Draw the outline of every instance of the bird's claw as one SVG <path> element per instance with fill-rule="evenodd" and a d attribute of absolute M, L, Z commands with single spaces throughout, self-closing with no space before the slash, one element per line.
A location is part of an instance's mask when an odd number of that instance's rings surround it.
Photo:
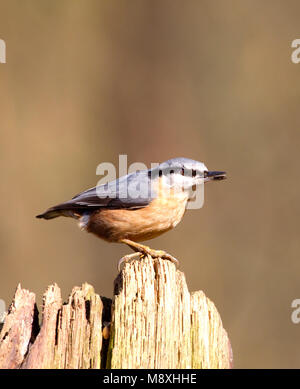
<path fill-rule="evenodd" d="M 135 260 L 141 260 L 145 255 L 149 255 L 153 258 L 159 258 L 168 260 L 175 264 L 177 270 L 179 266 L 179 262 L 177 259 L 166 252 L 162 250 L 155 250 L 148 248 L 150 249 L 138 251 L 134 253 L 126 255 L 119 260 L 118 265 L 118 271 L 120 272 L 125 263 L 129 263 Z"/>
<path fill-rule="evenodd" d="M 135 260 L 139 260 L 143 257 L 143 253 L 139 252 L 137 252 L 130 254 L 126 255 L 119 260 L 118 263 L 118 271 L 120 272 L 122 270 L 122 266 L 126 265 L 125 264 L 125 263 L 129 263 Z"/>
<path fill-rule="evenodd" d="M 177 270 L 179 266 L 179 261 L 174 257 L 166 252 L 162 250 L 158 250 L 148 249 L 150 250 L 146 253 L 149 255 L 154 258 L 160 258 L 165 259 L 170 261 L 174 264 L 175 264 Z"/>

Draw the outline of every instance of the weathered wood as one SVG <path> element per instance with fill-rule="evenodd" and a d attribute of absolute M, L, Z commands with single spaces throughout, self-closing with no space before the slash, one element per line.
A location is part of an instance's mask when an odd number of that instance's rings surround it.
<path fill-rule="evenodd" d="M 201 292 L 190 294 L 187 287 L 184 274 L 176 269 L 174 264 L 169 261 L 159 259 L 155 260 L 149 257 L 141 262 L 137 261 L 126 264 L 124 269 L 116 280 L 112 322 L 111 337 L 108 362 L 108 367 L 115 368 L 149 368 L 153 369 L 184 368 L 228 368 L 232 366 L 232 356 L 230 344 L 227 334 L 223 328 L 220 317 L 213 303 Z"/>
<path fill-rule="evenodd" d="M 32 325 L 34 317 L 35 305 L 35 295 L 24 289 L 21 289 L 21 285 L 18 285 L 13 301 L 9 309 L 9 311 L 0 334 L 0 369 L 10 369 L 19 368 L 27 351 L 30 339 L 32 335 Z"/>
<path fill-rule="evenodd" d="M 36 323 L 38 314 L 35 304 L 35 295 L 18 286 L 15 296 L 0 334 L 0 368 L 21 368 L 25 369 L 38 368 L 100 368 L 101 360 L 102 332 L 102 311 L 103 307 L 100 297 L 94 291 L 93 287 L 87 284 L 73 288 L 67 304 L 62 305 L 60 288 L 55 284 L 49 287 L 45 293 L 43 300 L 43 311 L 41 327 L 39 331 Z"/>
<path fill-rule="evenodd" d="M 43 297 L 43 317 L 40 332 L 32 345 L 30 345 L 27 357 L 22 365 L 22 368 L 51 368 L 53 364 L 55 348 L 56 328 L 57 316 L 62 303 L 60 290 L 56 284 L 49 286 Z"/>
<path fill-rule="evenodd" d="M 202 291 L 191 293 L 191 331 L 192 353 L 192 368 L 203 369 L 214 369 L 219 368 L 224 369 L 233 367 L 233 357 L 230 342 L 227 333 L 223 327 L 220 316 L 215 306 L 205 295 Z"/>
<path fill-rule="evenodd" d="M 80 287 L 74 287 L 67 302 L 62 304 L 60 289 L 56 284 L 50 286 L 44 294 L 41 328 L 38 327 L 38 314 L 35 304 L 35 295 L 18 287 L 0 335 L 0 368 L 75 368 L 154 368 L 232 368 L 232 354 L 229 340 L 226 332 L 223 328 L 221 319 L 214 305 L 201 291 L 190 294 L 187 287 L 184 274 L 176 269 L 174 264 L 166 260 L 152 258 L 148 256 L 141 261 L 134 261 L 126 264 L 115 281 L 114 297 L 112 307 L 109 299 L 103 298 L 96 294 L 92 286 L 85 284 Z"/>
<path fill-rule="evenodd" d="M 99 369 L 101 364 L 102 330 L 102 313 L 103 305 L 99 296 L 94 291 L 93 287 L 85 283 L 81 288 L 75 287 L 70 295 L 68 303 L 63 306 L 59 313 L 57 332 L 57 344 L 55 347 L 55 355 L 54 368 L 70 368 L 75 369 L 86 368 Z"/>
<path fill-rule="evenodd" d="M 22 368 L 57 368 L 66 369 L 71 368 L 75 369 L 86 368 L 100 368 L 101 360 L 102 330 L 102 303 L 100 298 L 94 291 L 93 287 L 85 283 L 81 288 L 74 287 L 67 303 L 62 306 L 60 290 L 57 285 L 50 286 L 44 295 L 43 316 L 41 330 L 32 346 L 31 346 L 27 357 L 22 365 Z"/>

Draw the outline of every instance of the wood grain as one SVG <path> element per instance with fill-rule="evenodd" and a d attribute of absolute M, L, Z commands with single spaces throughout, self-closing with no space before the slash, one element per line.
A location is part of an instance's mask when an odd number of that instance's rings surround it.
<path fill-rule="evenodd" d="M 155 260 L 148 256 L 145 260 L 126 264 L 116 281 L 113 308 L 113 323 L 108 362 L 108 367 L 115 368 L 127 368 L 164 369 L 175 368 L 179 369 L 196 368 L 232 368 L 232 355 L 230 343 L 226 332 L 223 328 L 219 314 L 213 303 L 201 292 L 189 293 L 186 283 L 184 274 L 176 269 L 175 265 L 168 261 L 160 259 Z"/>
<path fill-rule="evenodd" d="M 232 352 L 228 336 L 223 327 L 220 316 L 215 306 L 202 291 L 189 293 L 184 274 L 176 269 L 175 265 L 167 260 L 147 258 L 127 263 L 115 281 L 113 302 L 96 294 L 93 287 L 86 283 L 79 287 L 74 287 L 66 303 L 62 304 L 60 288 L 55 284 L 49 286 L 44 295 L 41 325 L 39 326 L 34 294 L 18 286 L 3 327 L 0 333 L 0 368 L 45 369 L 49 368 L 66 369 L 98 369 L 102 367 L 117 369 L 136 368 L 155 369 L 232 368 Z"/>

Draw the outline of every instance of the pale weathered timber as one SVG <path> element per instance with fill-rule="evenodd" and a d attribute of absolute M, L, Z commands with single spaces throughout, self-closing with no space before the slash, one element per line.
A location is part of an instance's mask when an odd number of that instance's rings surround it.
<path fill-rule="evenodd" d="M 176 269 L 170 261 L 148 257 L 142 261 L 136 261 L 126 264 L 116 281 L 112 321 L 111 338 L 108 361 L 108 367 L 115 368 L 147 368 L 151 369 L 188 368 L 232 368 L 232 355 L 230 343 L 226 332 L 223 328 L 221 319 L 213 303 L 201 292 L 196 292 L 190 295 L 186 283 L 184 274 Z"/>
<path fill-rule="evenodd" d="M 97 369 L 101 367 L 112 368 L 232 368 L 232 355 L 230 343 L 218 312 L 214 305 L 201 291 L 190 294 L 187 287 L 184 274 L 176 269 L 174 264 L 167 260 L 154 259 L 149 256 L 140 261 L 136 260 L 126 264 L 115 281 L 113 304 L 107 299 L 95 294 L 93 287 L 87 284 L 74 288 L 67 302 L 62 304 L 60 289 L 56 284 L 50 286 L 44 294 L 43 303 L 42 321 L 40 329 L 34 294 L 18 287 L 0 335 L 0 368 L 49 368 L 68 369 L 92 368 Z"/>
<path fill-rule="evenodd" d="M 63 306 L 59 313 L 57 332 L 57 343 L 55 347 L 54 368 L 69 368 L 78 369 L 83 368 L 87 369 L 91 368 L 96 369 L 100 369 L 101 359 L 102 335 L 102 313 L 103 305 L 99 295 L 95 294 L 93 287 L 85 283 L 81 288 L 75 287 L 70 295 L 68 303 Z"/>
<path fill-rule="evenodd" d="M 35 295 L 24 289 L 21 289 L 21 285 L 18 285 L 13 301 L 11 305 L 0 334 L 0 369 L 10 369 L 19 368 L 27 351 L 32 333 L 35 305 Z"/>
<path fill-rule="evenodd" d="M 56 284 L 49 286 L 43 297 L 43 314 L 41 327 L 40 331 L 33 344 L 29 345 L 29 352 L 22 365 L 22 368 L 34 368 L 38 369 L 45 368 L 53 368 L 53 363 L 55 350 L 56 328 L 57 316 L 62 303 L 60 290 Z"/>
<path fill-rule="evenodd" d="M 191 293 L 191 330 L 192 352 L 192 368 L 199 369 L 224 369 L 233 367 L 233 357 L 230 342 L 227 333 L 223 327 L 220 316 L 213 302 L 208 299 L 202 291 L 201 291 Z"/>
<path fill-rule="evenodd" d="M 93 287 L 84 283 L 81 288 L 74 287 L 67 303 L 62 305 L 60 288 L 55 284 L 48 287 L 43 299 L 43 308 L 41 328 L 38 328 L 38 314 L 35 303 L 35 295 L 18 286 L 15 296 L 0 334 L 0 368 L 11 368 L 36 369 L 59 368 L 63 369 L 72 368 L 100 368 L 101 360 L 102 336 L 102 312 L 103 306 L 99 295 L 95 293 Z"/>
<path fill-rule="evenodd" d="M 101 359 L 102 333 L 102 303 L 100 298 L 94 291 L 93 287 L 87 284 L 83 284 L 81 288 L 74 287 L 67 303 L 63 305 L 61 303 L 60 291 L 57 285 L 50 286 L 44 295 L 43 318 L 40 332 L 32 346 L 30 347 L 28 355 L 22 365 L 22 368 L 59 368 L 66 369 L 71 368 L 75 369 L 86 368 L 100 368 Z"/>

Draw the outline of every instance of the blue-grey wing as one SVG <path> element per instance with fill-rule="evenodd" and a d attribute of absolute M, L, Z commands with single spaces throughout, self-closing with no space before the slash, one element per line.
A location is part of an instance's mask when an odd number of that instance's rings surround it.
<path fill-rule="evenodd" d="M 76 213 L 80 214 L 98 209 L 133 209 L 142 208 L 146 206 L 152 201 L 155 196 L 151 187 L 151 182 L 148 171 L 139 171 L 120 178 L 107 184 L 94 187 L 76 195 L 71 200 L 51 208 L 37 217 L 49 219 L 62 215 L 70 215 L 67 213 Z"/>
<path fill-rule="evenodd" d="M 105 184 L 106 185 L 100 185 L 85 191 L 75 196 L 70 202 L 89 207 L 124 208 L 137 208 L 146 206 L 151 202 L 153 195 L 151 192 L 151 182 L 146 171 L 136 172 Z"/>

